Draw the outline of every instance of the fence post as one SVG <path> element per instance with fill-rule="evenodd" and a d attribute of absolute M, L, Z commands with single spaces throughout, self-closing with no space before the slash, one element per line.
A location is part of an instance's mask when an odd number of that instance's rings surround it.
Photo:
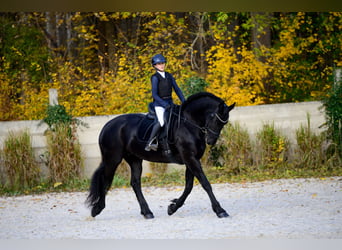
<path fill-rule="evenodd" d="M 51 106 L 58 105 L 58 94 L 57 89 L 52 88 L 50 89 L 49 90 L 49 103 Z"/>

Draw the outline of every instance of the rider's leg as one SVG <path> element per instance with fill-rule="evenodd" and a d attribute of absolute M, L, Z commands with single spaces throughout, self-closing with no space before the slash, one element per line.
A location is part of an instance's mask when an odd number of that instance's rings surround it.
<path fill-rule="evenodd" d="M 145 148 L 146 151 L 148 151 L 152 150 L 156 151 L 158 146 L 157 141 L 157 136 L 160 130 L 160 128 L 164 126 L 164 115 L 165 109 L 162 107 L 156 106 L 155 109 L 158 121 L 156 122 L 155 123 L 152 129 L 152 131 L 146 147 Z M 153 143 L 154 142 L 156 143 Z"/>
<path fill-rule="evenodd" d="M 164 125 L 164 118 L 165 108 L 164 108 L 160 106 L 156 106 L 155 109 L 156 114 L 158 121 L 160 125 L 160 127 L 163 127 Z"/>
<path fill-rule="evenodd" d="M 165 110 L 163 107 L 155 107 L 155 108 L 159 123 L 162 125 L 160 126 L 165 128 L 161 131 L 164 133 L 161 140 L 163 153 L 164 156 L 169 156 L 171 153 L 171 151 L 169 147 L 167 136 L 166 134 L 167 134 L 166 122 L 169 118 L 169 115 L 170 109 L 166 108 Z"/>
<path fill-rule="evenodd" d="M 146 151 L 150 151 L 151 150 L 156 151 L 158 147 L 157 141 L 157 136 L 159 132 L 160 128 L 160 125 L 158 121 L 156 122 L 155 122 L 153 126 L 152 131 L 149 138 L 148 143 L 145 148 Z"/>
<path fill-rule="evenodd" d="M 161 146 L 163 153 L 164 156 L 169 156 L 171 153 L 171 151 L 169 147 L 166 128 L 167 124 L 166 122 L 170 119 L 169 118 L 170 109 L 166 108 L 165 110 L 163 107 L 158 116 L 158 109 L 157 107 L 156 111 L 158 119 L 162 127 L 164 127 L 162 136 L 161 141 Z"/>

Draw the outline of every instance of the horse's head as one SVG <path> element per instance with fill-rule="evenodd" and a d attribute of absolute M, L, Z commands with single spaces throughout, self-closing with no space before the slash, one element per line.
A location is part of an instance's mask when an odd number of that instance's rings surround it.
<path fill-rule="evenodd" d="M 183 108 L 187 116 L 189 116 L 190 120 L 194 121 L 205 134 L 205 140 L 208 145 L 214 145 L 216 142 L 224 125 L 228 123 L 229 116 L 229 112 L 235 107 L 235 103 L 229 106 L 226 105 L 222 99 L 212 94 L 205 92 L 201 92 L 189 97 L 185 103 L 183 104 Z"/>
<path fill-rule="evenodd" d="M 217 107 L 215 111 L 209 114 L 206 120 L 206 126 L 205 124 L 206 132 L 206 141 L 208 145 L 214 145 L 217 141 L 221 131 L 225 124 L 227 124 L 229 119 L 229 112 L 235 107 L 235 103 L 229 106 L 228 106 L 222 101 Z"/>

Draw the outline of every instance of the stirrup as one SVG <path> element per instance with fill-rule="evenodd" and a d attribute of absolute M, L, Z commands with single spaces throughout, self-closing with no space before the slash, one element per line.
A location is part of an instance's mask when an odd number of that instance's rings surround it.
<path fill-rule="evenodd" d="M 153 144 L 153 141 L 157 139 L 155 138 L 153 138 L 148 144 L 145 148 L 145 151 L 151 151 L 149 150 L 157 151 L 158 147 L 158 141 L 155 141 L 157 142 Z"/>

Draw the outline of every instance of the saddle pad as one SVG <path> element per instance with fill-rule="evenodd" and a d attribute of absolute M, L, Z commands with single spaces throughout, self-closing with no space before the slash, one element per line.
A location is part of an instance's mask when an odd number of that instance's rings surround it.
<path fill-rule="evenodd" d="M 138 139 L 142 141 L 146 141 L 147 142 L 151 133 L 152 128 L 155 121 L 154 119 L 151 119 L 147 114 L 140 122 L 138 125 L 138 131 L 137 136 L 138 134 Z"/>

